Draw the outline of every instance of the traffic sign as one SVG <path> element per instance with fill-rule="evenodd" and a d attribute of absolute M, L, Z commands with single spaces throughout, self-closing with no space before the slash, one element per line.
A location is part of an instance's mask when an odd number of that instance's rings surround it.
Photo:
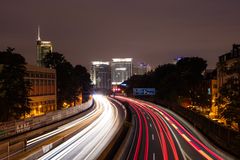
<path fill-rule="evenodd" d="M 140 95 L 140 96 L 143 95 L 155 95 L 155 88 L 133 88 L 133 95 L 137 96 Z"/>

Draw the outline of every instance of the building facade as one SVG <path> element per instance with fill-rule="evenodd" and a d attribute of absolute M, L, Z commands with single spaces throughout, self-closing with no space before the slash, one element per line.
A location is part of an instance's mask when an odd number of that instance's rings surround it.
<path fill-rule="evenodd" d="M 51 41 L 42 41 L 40 37 L 40 28 L 38 28 L 38 32 L 37 45 L 37 66 L 43 67 L 44 65 L 42 61 L 43 59 L 47 54 L 52 52 L 53 48 Z"/>
<path fill-rule="evenodd" d="M 219 92 L 224 83 L 228 82 L 227 81 L 230 77 L 234 77 L 239 78 L 237 74 L 236 73 L 230 74 L 226 74 L 226 72 L 225 70 L 229 68 L 235 63 L 240 61 L 240 45 L 234 44 L 233 43 L 232 49 L 231 51 L 227 53 L 220 56 L 219 55 L 219 60 L 217 64 L 217 81 L 215 82 L 217 85 L 217 94 L 215 98 L 219 96 Z M 213 109 L 212 110 L 213 116 L 218 117 L 219 113 L 219 107 L 225 107 L 223 106 L 215 106 L 211 108 Z M 215 101 L 214 102 L 215 104 Z"/>
<path fill-rule="evenodd" d="M 240 60 L 240 47 L 239 43 L 237 46 L 237 44 L 233 44 L 232 50 L 230 52 L 220 56 L 219 58 L 219 62 L 217 64 L 217 78 L 218 88 L 221 88 L 224 83 L 226 83 L 227 79 L 231 76 L 233 75 L 228 75 L 224 72 L 223 67 L 229 68 L 230 67 L 236 62 Z"/>
<path fill-rule="evenodd" d="M 29 97 L 30 99 L 30 104 L 31 112 L 29 116 L 36 116 L 44 114 L 51 111 L 55 111 L 57 108 L 56 87 L 56 70 L 52 69 L 41 67 L 30 65 L 26 65 L 27 73 L 25 79 L 30 81 L 32 86 L 31 89 Z"/>
<path fill-rule="evenodd" d="M 132 76 L 133 72 L 132 73 L 133 68 L 132 63 L 132 58 L 113 58 L 111 64 L 111 73 L 112 81 L 112 85 L 118 85 L 120 84 Z"/>
<path fill-rule="evenodd" d="M 95 89 L 111 90 L 111 70 L 110 63 L 108 62 L 97 61 L 93 61 L 91 67 L 91 79 Z"/>
<path fill-rule="evenodd" d="M 151 66 L 142 62 L 143 63 L 138 63 L 133 65 L 133 75 L 142 75 L 146 74 L 146 73 L 151 71 Z"/>

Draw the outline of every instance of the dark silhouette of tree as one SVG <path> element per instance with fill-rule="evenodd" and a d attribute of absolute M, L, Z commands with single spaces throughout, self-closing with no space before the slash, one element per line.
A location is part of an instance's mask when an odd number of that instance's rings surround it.
<path fill-rule="evenodd" d="M 26 63 L 24 57 L 17 53 L 14 53 L 14 48 L 7 48 L 7 50 L 5 51 L 1 51 L 0 54 L 0 110 L 1 114 L 0 119 L 2 121 L 6 121 L 10 119 L 11 118 L 19 118 L 27 113 L 30 113 L 29 102 L 28 95 L 31 87 L 30 82 L 25 80 L 24 78 L 26 74 L 26 70 L 25 65 Z"/>
<path fill-rule="evenodd" d="M 57 52 L 53 52 L 51 53 L 46 55 L 47 57 L 42 60 L 42 61 L 45 66 L 45 67 L 50 68 L 56 69 L 59 65 L 67 63 L 67 61 L 63 55 Z"/>
<path fill-rule="evenodd" d="M 45 66 L 46 67 L 56 69 L 57 79 L 57 105 L 58 109 L 60 109 L 64 106 L 63 105 L 64 102 L 70 104 L 74 99 L 74 95 L 73 79 L 72 77 L 74 73 L 73 72 L 73 67 L 70 62 L 67 61 L 63 55 L 57 52 L 53 52 L 48 54 L 47 54 L 42 61 Z"/>
<path fill-rule="evenodd" d="M 207 102 L 206 99 L 208 99 L 207 92 L 208 91 L 203 90 L 201 86 L 203 82 L 203 78 L 204 78 L 202 73 L 206 70 L 207 64 L 207 63 L 204 59 L 197 57 L 186 57 L 177 62 L 177 64 L 176 64 L 180 77 L 181 85 L 180 96 L 187 98 L 190 98 L 192 102 L 198 104 L 198 105 L 203 101 Z"/>
<path fill-rule="evenodd" d="M 188 98 L 197 104 L 203 102 L 204 106 L 208 101 L 209 104 L 209 97 L 206 91 L 201 88 L 201 83 L 203 83 L 203 76 L 202 74 L 206 67 L 207 66 L 206 61 L 201 58 L 195 57 L 187 57 L 182 59 L 176 64 L 167 64 L 158 66 L 154 71 L 145 75 L 135 75 L 133 76 L 125 82 L 127 85 L 126 90 L 127 94 L 132 94 L 132 88 L 151 87 L 156 88 L 156 97 L 162 99 L 174 101 L 177 102 L 182 100 L 180 99 Z"/>
<path fill-rule="evenodd" d="M 87 71 L 85 67 L 78 65 L 74 68 L 71 63 L 67 61 L 63 55 L 59 53 L 55 52 L 51 52 L 53 53 L 48 53 L 43 60 L 43 63 L 46 67 L 56 69 L 57 75 L 57 91 L 58 109 L 60 109 L 63 107 L 63 103 L 65 102 L 69 104 L 74 103 L 74 105 L 77 99 L 78 101 L 78 97 L 81 92 L 83 93 L 83 102 L 87 101 L 90 93 L 89 91 L 90 89 L 90 85 L 91 81 L 90 80 L 90 76 Z"/>
<path fill-rule="evenodd" d="M 75 91 L 76 91 L 75 95 L 77 96 L 78 95 L 81 93 L 82 93 L 83 102 L 86 102 L 89 98 L 89 96 L 91 92 L 91 85 L 90 74 L 88 73 L 86 68 L 80 65 L 76 65 L 74 68 L 74 81 L 76 89 Z M 77 100 L 77 97 L 74 98 Z"/>
<path fill-rule="evenodd" d="M 162 65 L 158 66 L 153 74 L 154 81 L 154 85 L 157 90 L 157 96 L 162 99 L 171 100 L 176 100 L 178 97 L 178 92 L 180 88 L 179 88 L 181 83 L 178 71 L 176 67 L 176 65 L 172 64 L 164 64 L 166 65 Z"/>

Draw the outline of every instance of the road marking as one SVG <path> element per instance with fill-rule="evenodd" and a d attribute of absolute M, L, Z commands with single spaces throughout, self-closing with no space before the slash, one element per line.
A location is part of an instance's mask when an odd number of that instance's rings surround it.
<path fill-rule="evenodd" d="M 152 134 L 152 140 L 154 140 L 154 134 Z"/>
<path fill-rule="evenodd" d="M 153 153 L 153 160 L 155 160 L 155 153 Z"/>
<path fill-rule="evenodd" d="M 152 129 L 152 124 L 150 122 L 150 126 Z"/>

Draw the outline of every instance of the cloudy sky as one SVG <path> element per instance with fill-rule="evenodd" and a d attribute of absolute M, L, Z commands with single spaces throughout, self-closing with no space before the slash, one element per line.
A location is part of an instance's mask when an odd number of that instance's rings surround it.
<path fill-rule="evenodd" d="M 218 56 L 227 52 L 231 49 L 233 43 L 240 43 L 240 0 L 43 0 L 39 1 L 35 0 L 1 0 L 0 5 L 0 50 L 4 50 L 8 46 L 14 47 L 20 53 L 25 57 L 28 63 L 34 64 L 36 57 L 36 49 L 37 27 L 39 24 L 41 28 L 41 39 L 53 41 L 54 46 L 54 50 L 64 54 L 67 60 L 74 64 L 81 64 L 89 68 L 91 60 L 107 60 L 118 57 L 132 57 L 137 61 L 145 62 L 155 66 L 159 64 L 170 63 L 178 56 L 197 56 L 202 57 L 208 61 L 209 68 L 213 68 L 217 62 Z"/>

